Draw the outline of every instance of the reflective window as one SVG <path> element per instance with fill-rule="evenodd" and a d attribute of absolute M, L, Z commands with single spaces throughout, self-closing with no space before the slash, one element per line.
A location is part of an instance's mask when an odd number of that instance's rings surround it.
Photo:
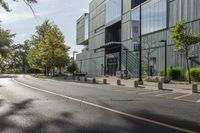
<path fill-rule="evenodd" d="M 89 32 L 89 15 L 86 15 L 85 18 L 85 29 L 84 27 L 85 31 L 84 30 L 85 33 L 85 40 L 89 39 L 88 38 Z"/>
<path fill-rule="evenodd" d="M 149 33 L 166 28 L 167 26 L 167 0 L 150 0 L 142 5 L 142 34 L 146 34 Z M 139 7 L 137 7 L 132 10 L 132 20 L 133 22 L 137 20 L 139 23 L 139 14 L 140 16 L 139 10 L 140 12 Z"/>
<path fill-rule="evenodd" d="M 122 5 L 121 0 L 106 0 L 106 23 L 108 23 L 113 20 L 117 18 L 120 18 L 121 17 L 121 13 L 122 9 L 121 11 L 122 6 L 121 8 Z"/>
<path fill-rule="evenodd" d="M 133 8 L 139 5 L 141 1 L 141 3 L 142 3 L 148 0 L 132 0 L 131 3 L 131 7 Z"/>

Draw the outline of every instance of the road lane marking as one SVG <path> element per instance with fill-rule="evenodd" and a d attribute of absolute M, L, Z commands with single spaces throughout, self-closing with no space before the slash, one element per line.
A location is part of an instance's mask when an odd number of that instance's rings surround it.
<path fill-rule="evenodd" d="M 181 99 L 192 95 L 192 93 L 188 93 L 190 94 L 185 94 L 181 96 L 176 97 L 173 99 Z"/>
<path fill-rule="evenodd" d="M 36 87 L 31 86 L 18 81 L 13 78 L 13 80 L 19 84 L 24 86 L 38 91 L 43 92 L 54 95 L 64 98 L 66 98 L 70 100 L 86 104 L 86 105 L 90 105 L 90 106 L 98 108 L 104 110 L 112 112 L 118 114 L 134 119 L 142 121 L 153 124 L 167 128 L 183 132 L 188 133 L 197 133 L 197 132 L 190 130 L 185 129 L 178 127 L 167 124 L 160 122 L 149 119 L 134 115 L 130 114 L 120 111 L 110 108 L 106 107 L 93 103 L 82 100 L 68 96 L 64 95 L 49 91 L 41 89 L 40 89 Z"/>
<path fill-rule="evenodd" d="M 171 95 L 177 93 L 175 92 L 169 92 L 171 93 L 167 93 L 155 95 L 155 96 L 159 97 L 160 96 Z"/>

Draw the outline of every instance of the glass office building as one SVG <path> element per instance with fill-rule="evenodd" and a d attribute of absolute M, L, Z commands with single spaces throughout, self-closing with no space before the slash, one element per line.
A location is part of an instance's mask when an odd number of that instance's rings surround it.
<path fill-rule="evenodd" d="M 141 9 L 142 7 L 142 17 L 141 15 L 142 21 L 142 35 L 157 31 L 163 29 L 167 27 L 167 0 L 150 0 L 152 1 L 148 1 L 143 4 L 142 3 Z M 140 19 L 140 6 L 138 6 L 132 9 L 132 21 L 136 22 L 138 21 L 139 23 Z"/>
<path fill-rule="evenodd" d="M 117 71 L 124 71 L 127 67 L 128 74 L 134 77 L 138 77 L 139 63 L 138 53 L 140 34 L 140 6 L 141 8 L 141 16 L 142 62 L 143 66 L 146 66 L 141 70 L 145 70 L 148 63 L 148 67 L 154 76 L 158 75 L 160 71 L 164 70 L 165 64 L 165 49 L 167 49 L 167 67 L 179 67 L 186 68 L 184 56 L 176 51 L 175 43 L 171 38 L 171 27 L 175 26 L 176 23 L 184 19 L 187 27 L 190 27 L 190 31 L 192 34 L 196 34 L 200 32 L 200 0 L 92 0 L 90 4 L 88 22 L 86 15 L 79 20 L 77 26 L 77 44 L 82 45 L 87 44 L 86 48 L 81 53 L 77 55 L 77 61 L 78 67 L 81 66 L 81 72 L 96 76 L 109 75 L 115 76 Z M 200 67 L 200 45 L 198 44 L 191 47 L 190 53 L 191 57 L 191 67 Z M 165 47 L 161 40 L 166 40 L 167 44 L 167 47 Z M 148 56 L 149 61 L 146 60 Z"/>
<path fill-rule="evenodd" d="M 85 23 L 84 21 L 84 31 L 85 33 L 84 32 L 85 40 L 88 40 L 89 34 L 89 15 L 86 15 L 84 19 Z"/>
<path fill-rule="evenodd" d="M 122 9 L 122 0 L 106 0 L 105 4 L 106 2 L 106 24 L 114 20 L 119 19 L 117 20 L 121 19 Z"/>

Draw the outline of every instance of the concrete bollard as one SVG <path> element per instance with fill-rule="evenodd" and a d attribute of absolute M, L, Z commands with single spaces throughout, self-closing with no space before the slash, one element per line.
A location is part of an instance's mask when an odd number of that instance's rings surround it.
<path fill-rule="evenodd" d="M 117 81 L 117 85 L 121 85 L 121 80 L 118 79 Z"/>
<path fill-rule="evenodd" d="M 158 90 L 162 90 L 163 88 L 163 83 L 162 82 L 158 82 Z"/>
<path fill-rule="evenodd" d="M 107 84 L 107 79 L 103 79 L 103 84 Z"/>
<path fill-rule="evenodd" d="M 92 80 L 93 85 L 94 84 L 96 83 L 96 79 L 94 77 Z"/>
<path fill-rule="evenodd" d="M 134 88 L 138 88 L 139 84 L 138 81 L 134 81 Z"/>
<path fill-rule="evenodd" d="M 80 77 L 77 77 L 77 81 L 80 81 Z"/>
<path fill-rule="evenodd" d="M 84 77 L 84 81 L 86 84 L 87 80 L 87 77 Z"/>
<path fill-rule="evenodd" d="M 198 85 L 197 84 L 193 84 L 192 87 L 192 93 L 198 93 Z"/>

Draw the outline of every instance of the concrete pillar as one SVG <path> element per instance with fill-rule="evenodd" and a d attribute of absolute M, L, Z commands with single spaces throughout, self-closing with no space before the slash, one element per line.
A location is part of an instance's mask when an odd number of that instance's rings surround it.
<path fill-rule="evenodd" d="M 117 81 L 117 85 L 121 85 L 121 80 L 119 78 Z"/>
<path fill-rule="evenodd" d="M 107 84 L 107 79 L 103 79 L 103 84 Z"/>
<path fill-rule="evenodd" d="M 96 83 L 96 79 L 94 77 L 92 80 L 93 85 L 94 84 Z"/>
<path fill-rule="evenodd" d="M 162 82 L 158 82 L 158 90 L 162 90 L 163 88 L 163 83 Z"/>
<path fill-rule="evenodd" d="M 84 77 L 84 82 L 87 82 L 87 77 Z"/>
<path fill-rule="evenodd" d="M 194 93 L 198 93 L 198 85 L 197 84 L 193 84 L 192 87 L 192 92 Z"/>
<path fill-rule="evenodd" d="M 80 77 L 77 77 L 77 81 L 80 81 Z"/>
<path fill-rule="evenodd" d="M 138 88 L 139 84 L 138 81 L 134 81 L 134 88 Z"/>

